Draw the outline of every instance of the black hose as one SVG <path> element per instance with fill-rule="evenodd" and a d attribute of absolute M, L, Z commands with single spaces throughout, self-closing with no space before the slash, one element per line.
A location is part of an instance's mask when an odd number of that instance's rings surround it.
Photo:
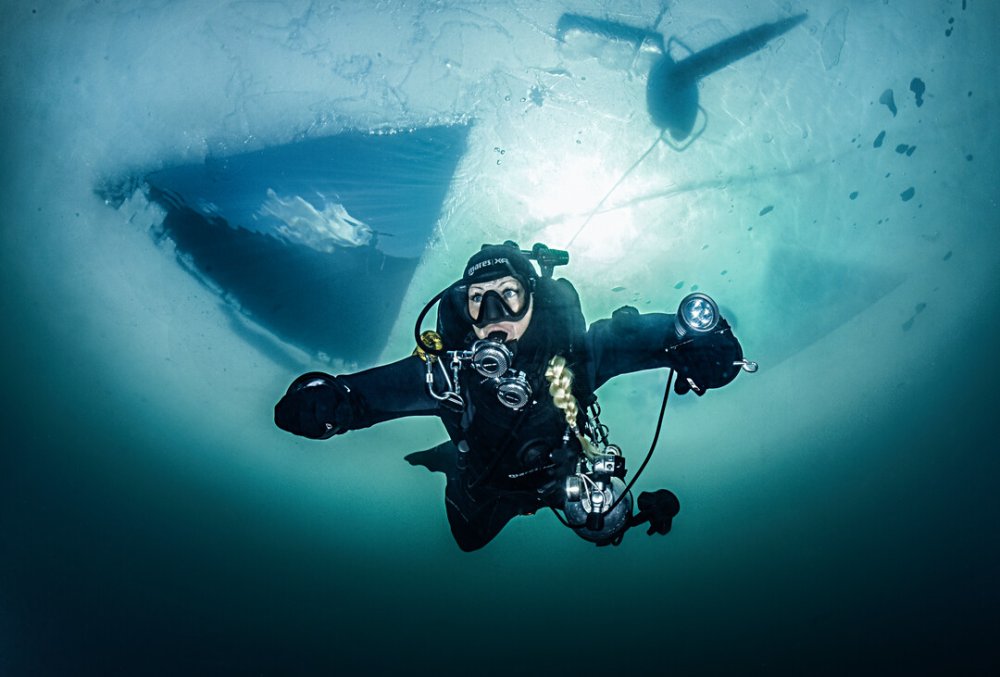
<path fill-rule="evenodd" d="M 447 287 L 434 296 L 424 307 L 418 316 L 414 328 L 414 337 L 417 347 L 426 352 L 439 356 L 444 355 L 446 351 L 444 348 L 439 349 L 426 345 L 421 336 L 421 325 L 426 315 L 436 302 L 451 288 Z"/>
<path fill-rule="evenodd" d="M 647 465 L 651 458 L 655 449 L 661 430 L 662 424 L 675 370 L 671 369 L 669 375 L 653 439 L 649 450 L 644 460 L 625 489 L 613 503 L 606 512 L 611 513 L 630 491 Z"/>

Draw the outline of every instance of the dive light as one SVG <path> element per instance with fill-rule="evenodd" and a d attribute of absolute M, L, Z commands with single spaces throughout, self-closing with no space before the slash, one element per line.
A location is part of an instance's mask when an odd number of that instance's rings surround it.
<path fill-rule="evenodd" d="M 555 267 L 569 264 L 569 253 L 564 250 L 553 249 L 541 243 L 536 243 L 531 250 L 521 250 L 521 253 L 537 262 L 542 273 L 543 277 L 551 278 Z M 505 244 L 517 247 L 516 243 L 508 240 Z"/>
<path fill-rule="evenodd" d="M 675 319 L 675 330 L 678 338 L 708 334 L 718 327 L 721 316 L 717 303 L 708 295 L 700 292 L 695 292 L 688 295 L 680 302 Z"/>

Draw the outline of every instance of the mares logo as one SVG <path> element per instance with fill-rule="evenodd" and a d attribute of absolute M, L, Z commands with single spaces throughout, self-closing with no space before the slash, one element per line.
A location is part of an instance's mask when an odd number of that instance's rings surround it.
<path fill-rule="evenodd" d="M 484 268 L 496 265 L 505 265 L 510 267 L 509 258 L 503 257 L 499 258 L 487 259 L 472 266 L 466 271 L 466 277 L 470 277 Z"/>

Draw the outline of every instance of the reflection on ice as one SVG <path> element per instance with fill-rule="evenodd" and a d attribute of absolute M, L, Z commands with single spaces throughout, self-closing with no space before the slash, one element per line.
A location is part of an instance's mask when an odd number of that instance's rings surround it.
<path fill-rule="evenodd" d="M 366 223 L 349 215 L 343 204 L 333 202 L 323 205 L 322 209 L 318 209 L 299 195 L 283 198 L 277 195 L 273 189 L 267 188 L 267 199 L 257 214 L 262 217 L 273 217 L 281 221 L 275 230 L 288 241 L 303 244 L 318 251 L 330 253 L 338 246 L 355 247 L 369 244 L 372 237 L 372 230 Z"/>
<path fill-rule="evenodd" d="M 683 141 L 692 133 L 699 110 L 697 88 L 699 80 L 763 48 L 769 42 L 803 22 L 807 15 L 802 14 L 771 23 L 762 24 L 721 41 L 695 53 L 673 36 L 665 45 L 662 34 L 610 21 L 572 14 L 564 14 L 558 21 L 557 34 L 565 48 L 563 52 L 573 56 L 591 55 L 603 64 L 618 69 L 636 69 L 640 61 L 649 62 L 647 82 L 647 107 L 652 121 L 659 127 L 669 132 L 675 141 Z M 677 60 L 672 57 L 671 48 L 675 43 L 683 46 L 689 55 Z"/>

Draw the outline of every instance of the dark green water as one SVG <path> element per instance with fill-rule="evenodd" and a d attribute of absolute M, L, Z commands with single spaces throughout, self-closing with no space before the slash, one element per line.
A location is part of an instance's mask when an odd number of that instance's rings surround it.
<path fill-rule="evenodd" d="M 983 366 L 984 351 L 943 355 L 907 396 L 858 427 L 823 431 L 822 439 L 785 452 L 819 458 L 820 477 L 803 467 L 802 478 L 778 474 L 763 485 L 723 488 L 709 499 L 672 482 L 685 505 L 672 533 L 662 540 L 633 534 L 617 550 L 593 550 L 541 515 L 512 526 L 488 550 L 463 556 L 448 541 L 439 488 L 424 481 L 417 510 L 428 514 L 430 539 L 420 543 L 404 534 L 406 507 L 376 495 L 371 508 L 387 515 L 363 538 L 354 533 L 355 512 L 340 513 L 290 486 L 230 471 L 216 475 L 196 457 L 220 452 L 203 444 L 198 431 L 142 429 L 100 395 L 107 379 L 73 363 L 76 356 L 50 354 L 30 312 L 7 309 L 19 326 L 18 363 L 5 365 L 3 491 L 0 507 L 3 666 L 7 674 L 325 674 L 424 671 L 447 674 L 584 669 L 591 661 L 632 671 L 665 670 L 686 674 L 820 674 L 894 672 L 980 674 L 995 663 L 997 545 L 995 484 L 1000 465 L 993 430 L 996 411 L 992 370 Z M 981 346 L 999 345 L 1000 325 L 994 312 L 976 329 Z M 156 458 L 186 448 L 195 460 L 184 470 Z"/>

